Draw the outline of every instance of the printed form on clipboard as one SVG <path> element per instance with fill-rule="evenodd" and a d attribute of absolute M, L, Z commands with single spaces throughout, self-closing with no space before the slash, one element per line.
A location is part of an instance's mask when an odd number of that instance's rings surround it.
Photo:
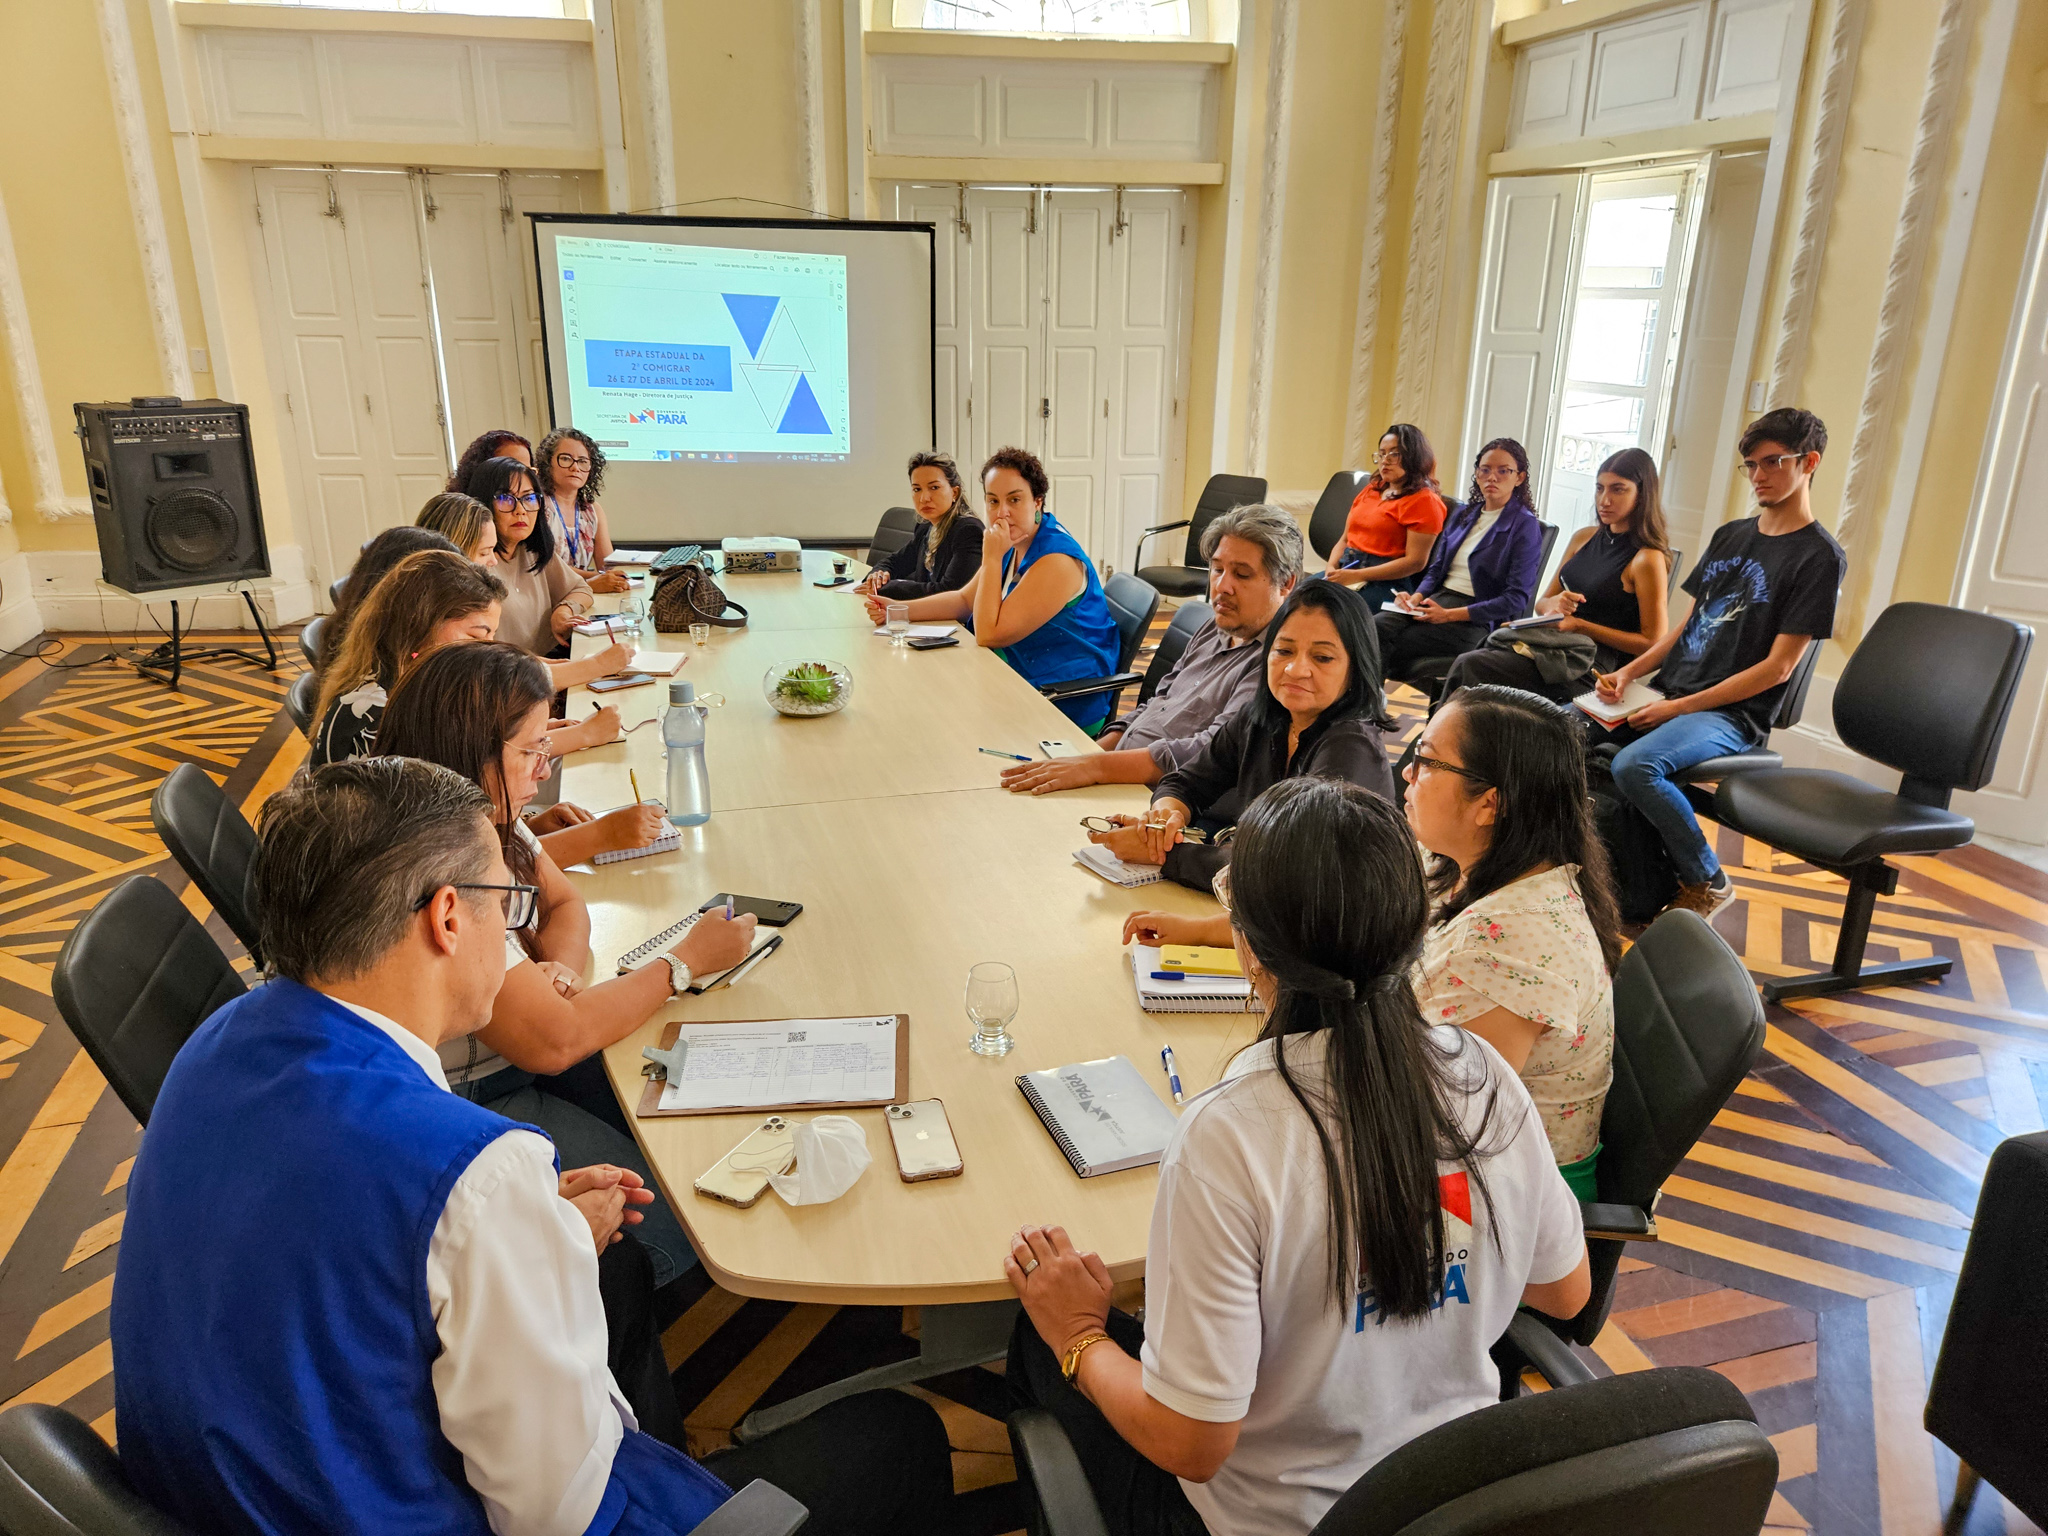
<path fill-rule="evenodd" d="M 808 1104 L 888 1103 L 895 1097 L 898 1078 L 898 1015 L 762 1021 L 687 1026 L 679 1036 L 688 1046 L 679 1077 L 671 1071 L 657 1105 L 659 1112 L 768 1108 Z"/>

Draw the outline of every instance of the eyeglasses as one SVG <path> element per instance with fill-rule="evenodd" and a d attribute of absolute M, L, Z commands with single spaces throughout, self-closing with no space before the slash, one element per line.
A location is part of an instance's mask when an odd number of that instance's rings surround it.
<path fill-rule="evenodd" d="M 517 931 L 531 927 L 536 920 L 538 907 L 538 887 L 528 884 L 452 883 L 450 888 L 460 891 L 496 891 L 501 893 L 501 902 L 508 930 Z M 425 909 L 441 886 L 417 899 L 413 907 L 414 912 Z"/>
<path fill-rule="evenodd" d="M 587 470 L 592 467 L 592 460 L 588 458 L 565 453 L 559 453 L 554 457 L 554 462 L 557 467 L 565 469 L 582 469 Z"/>
<path fill-rule="evenodd" d="M 1740 468 L 1746 476 L 1753 478 L 1760 472 L 1775 473 L 1789 465 L 1796 465 L 1804 456 L 1797 454 L 1775 454 L 1752 459 L 1745 458 L 1740 461 Z"/>
<path fill-rule="evenodd" d="M 509 493 L 499 493 L 494 498 L 494 506 L 501 511 L 510 511 L 516 508 L 528 510 L 538 510 L 540 500 L 536 494 L 529 492 L 523 495 L 515 496 Z"/>
<path fill-rule="evenodd" d="M 1425 768 L 1447 772 L 1483 785 L 1489 784 L 1488 780 L 1474 771 L 1459 765 L 1435 758 L 1418 754 L 1409 760 L 1418 771 Z"/>
<path fill-rule="evenodd" d="M 1398 460 L 1401 456 L 1399 449 L 1379 449 L 1374 456 L 1377 461 Z"/>
<path fill-rule="evenodd" d="M 536 780 L 544 781 L 551 776 L 558 761 L 557 757 L 547 748 L 528 748 L 515 746 L 508 749 L 535 760 L 531 766 Z"/>
<path fill-rule="evenodd" d="M 1510 477 L 1523 473 L 1519 469 L 1512 467 L 1500 467 L 1476 466 L 1474 470 L 1475 478 L 1484 480 Z"/>
<path fill-rule="evenodd" d="M 1103 833 L 1161 827 L 1160 823 L 1144 823 L 1134 826 L 1127 826 L 1101 816 L 1083 817 L 1079 824 L 1088 831 Z M 1225 828 L 1212 836 L 1200 828 L 1189 826 L 1181 829 L 1182 840 L 1195 844 L 1212 843 L 1219 846 L 1229 843 L 1234 837 L 1235 827 Z"/>

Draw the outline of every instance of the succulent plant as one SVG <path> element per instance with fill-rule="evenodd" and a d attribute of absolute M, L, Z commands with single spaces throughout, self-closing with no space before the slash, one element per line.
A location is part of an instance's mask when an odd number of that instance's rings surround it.
<path fill-rule="evenodd" d="M 840 686 L 838 677 L 831 668 L 821 664 L 806 662 L 789 668 L 776 685 L 776 692 L 784 698 L 808 704 L 819 705 L 832 703 Z"/>

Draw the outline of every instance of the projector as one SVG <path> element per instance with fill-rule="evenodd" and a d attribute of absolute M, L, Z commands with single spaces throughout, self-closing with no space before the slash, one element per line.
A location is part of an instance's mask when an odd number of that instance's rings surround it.
<path fill-rule="evenodd" d="M 723 572 L 730 574 L 800 571 L 801 567 L 801 546 L 798 540 L 784 537 L 765 536 L 761 537 L 729 537 L 722 540 Z"/>

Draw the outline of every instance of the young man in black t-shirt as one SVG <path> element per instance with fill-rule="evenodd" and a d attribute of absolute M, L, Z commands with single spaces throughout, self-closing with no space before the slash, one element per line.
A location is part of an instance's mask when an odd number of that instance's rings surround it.
<path fill-rule="evenodd" d="M 1803 409 L 1781 408 L 1759 418 L 1741 435 L 1740 450 L 1760 510 L 1756 517 L 1720 526 L 1682 587 L 1690 602 L 1673 615 L 1673 627 L 1645 652 L 1597 683 L 1602 698 L 1619 698 L 1629 682 L 1653 674 L 1664 698 L 1638 710 L 1608 738 L 1625 744 L 1613 762 L 1614 783 L 1661 834 L 1678 873 L 1681 888 L 1671 904 L 1710 917 L 1733 899 L 1734 889 L 1672 776 L 1694 764 L 1761 744 L 1789 679 L 1811 640 L 1830 638 L 1847 559 L 1838 543 L 1811 515 L 1808 491 L 1828 438 L 1820 418 Z"/>

